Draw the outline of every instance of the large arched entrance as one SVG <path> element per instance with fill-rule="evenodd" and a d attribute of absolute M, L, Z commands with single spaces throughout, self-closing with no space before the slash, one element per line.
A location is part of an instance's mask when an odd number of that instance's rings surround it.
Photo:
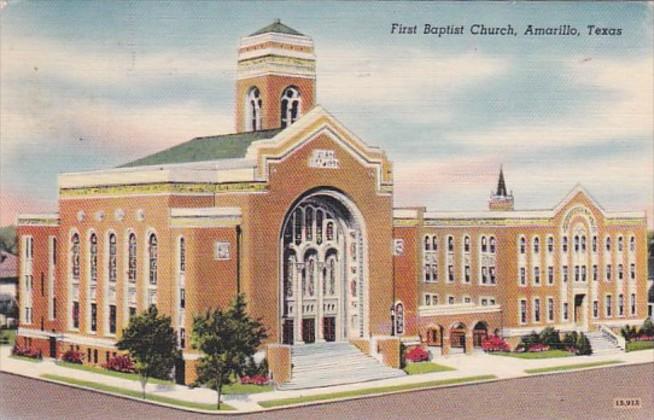
<path fill-rule="evenodd" d="M 326 341 L 344 341 L 350 338 L 363 337 L 366 330 L 365 296 L 367 292 L 366 277 L 366 259 L 365 234 L 359 211 L 348 198 L 339 192 L 325 190 L 311 193 L 302 198 L 287 214 L 283 225 L 281 239 L 281 327 L 281 342 L 287 344 L 296 344 Z"/>

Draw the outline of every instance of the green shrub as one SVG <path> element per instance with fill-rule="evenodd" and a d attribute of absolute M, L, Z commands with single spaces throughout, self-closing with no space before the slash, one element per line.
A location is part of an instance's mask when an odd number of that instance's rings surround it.
<path fill-rule="evenodd" d="M 546 345 L 555 348 L 560 347 L 561 343 L 560 337 L 559 335 L 559 331 L 552 327 L 548 327 L 543 329 L 539 335 L 540 344 Z"/>
<path fill-rule="evenodd" d="M 527 349 L 531 346 L 537 344 L 541 344 L 540 337 L 540 335 L 534 331 L 533 331 L 529 334 L 521 337 L 521 343 L 518 345 Z"/>
<path fill-rule="evenodd" d="M 635 326 L 631 326 L 627 325 L 621 328 L 621 335 L 628 341 L 630 341 L 638 335 L 638 332 Z"/>
<path fill-rule="evenodd" d="M 579 334 L 575 331 L 571 331 L 564 336 L 563 343 L 565 347 L 572 347 L 576 348 L 579 337 Z"/>
<path fill-rule="evenodd" d="M 639 331 L 640 335 L 653 336 L 654 336 L 654 324 L 650 318 L 647 318 L 643 323 Z"/>
<path fill-rule="evenodd" d="M 578 335 L 578 339 L 576 345 L 576 350 L 577 348 L 576 354 L 579 355 L 591 355 L 592 353 L 592 347 L 589 340 L 588 339 L 585 334 L 581 333 Z"/>

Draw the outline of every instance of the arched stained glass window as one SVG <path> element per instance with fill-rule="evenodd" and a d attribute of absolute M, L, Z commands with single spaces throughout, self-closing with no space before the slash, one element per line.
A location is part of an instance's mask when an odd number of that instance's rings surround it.
<path fill-rule="evenodd" d="M 300 117 L 301 111 L 300 91 L 295 87 L 291 86 L 286 88 L 282 94 L 280 105 L 281 107 L 281 128 L 285 128 L 295 122 Z"/>
<path fill-rule="evenodd" d="M 113 233 L 109 233 L 109 249 L 108 270 L 109 282 L 116 282 L 117 276 L 117 256 L 116 235 Z"/>
<path fill-rule="evenodd" d="M 149 236 L 148 245 L 149 272 L 149 282 L 152 286 L 157 284 L 158 265 L 158 247 L 157 238 L 154 233 Z"/>

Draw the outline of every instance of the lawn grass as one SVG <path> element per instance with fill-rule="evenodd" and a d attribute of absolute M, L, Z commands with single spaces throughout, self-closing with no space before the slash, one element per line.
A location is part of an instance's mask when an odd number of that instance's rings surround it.
<path fill-rule="evenodd" d="M 33 363 L 38 363 L 42 362 L 42 359 L 16 355 L 10 355 L 9 357 L 14 359 L 21 360 Z"/>
<path fill-rule="evenodd" d="M 85 365 L 66 362 L 62 361 L 58 361 L 57 364 L 58 366 L 100 374 L 128 380 L 139 381 L 139 375 L 132 373 L 127 373 L 119 372 L 95 366 Z M 175 383 L 170 380 L 165 380 L 154 378 L 149 378 L 148 383 L 163 385 L 170 385 Z"/>
<path fill-rule="evenodd" d="M 627 352 L 643 350 L 652 349 L 654 349 L 654 341 L 634 341 L 632 342 L 628 342 L 626 346 L 626 350 Z"/>
<path fill-rule="evenodd" d="M 528 369 L 525 370 L 526 373 L 531 374 L 543 373 L 561 371 L 572 370 L 576 369 L 593 367 L 623 363 L 623 361 L 619 360 L 610 360 L 608 361 L 602 361 L 586 363 L 575 364 L 569 365 L 562 365 L 542 368 Z"/>
<path fill-rule="evenodd" d="M 540 352 L 526 352 L 522 353 L 508 352 L 490 352 L 486 354 L 509 357 L 524 359 L 542 359 L 555 358 L 572 357 L 576 354 L 566 351 L 557 349 Z"/>
<path fill-rule="evenodd" d="M 310 395 L 284 399 L 260 401 L 259 405 L 266 408 L 297 404 L 310 402 L 323 401 L 351 397 L 355 397 L 392 392 L 422 389 L 450 385 L 460 384 L 468 382 L 489 380 L 498 378 L 494 375 L 483 375 L 479 376 L 473 376 L 417 383 L 378 387 L 332 393 L 326 394 Z"/>
<path fill-rule="evenodd" d="M 142 399 L 142 393 L 138 391 L 117 387 L 95 382 L 80 380 L 63 376 L 50 374 L 42 374 L 41 378 L 49 379 L 73 385 L 81 386 L 100 391 L 109 392 L 116 394 Z M 168 404 L 181 407 L 214 411 L 218 411 L 215 404 L 192 402 L 151 394 L 146 394 L 146 400 Z M 221 406 L 220 411 L 230 410 L 234 410 L 234 408 L 224 403 Z"/>
<path fill-rule="evenodd" d="M 7 341 L 8 342 L 4 343 L 4 340 L 0 340 L 0 343 L 2 343 L 2 345 L 12 346 L 13 347 L 15 343 L 15 341 L 17 330 L 15 329 L 4 329 L 0 330 L 0 337 L 6 337 Z"/>
<path fill-rule="evenodd" d="M 423 374 L 428 373 L 450 371 L 457 369 L 450 367 L 430 362 L 419 362 L 417 363 L 408 363 L 404 369 L 404 370 L 408 375 Z"/>

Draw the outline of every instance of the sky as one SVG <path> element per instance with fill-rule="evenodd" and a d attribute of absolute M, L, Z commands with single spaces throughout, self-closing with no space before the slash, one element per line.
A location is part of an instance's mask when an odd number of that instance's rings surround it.
<path fill-rule="evenodd" d="M 236 61 L 239 39 L 277 19 L 314 39 L 317 60 L 317 101 L 367 143 L 383 148 L 394 163 L 396 206 L 425 206 L 431 210 L 484 210 L 502 164 L 509 189 L 513 191 L 517 209 L 552 208 L 579 182 L 607 209 L 647 211 L 649 227 L 654 227 L 654 41 L 653 3 L 542 3 L 294 2 L 58 1 L 0 1 L 0 226 L 14 222 L 17 214 L 57 211 L 57 173 L 113 167 L 198 136 L 233 132 Z M 513 26 L 520 34 L 528 24 L 541 27 L 569 24 L 579 29 L 580 36 L 511 37 L 394 35 L 389 32 L 393 23 L 442 26 L 459 25 Z M 621 36 L 587 36 L 587 25 L 621 29 Z"/>

